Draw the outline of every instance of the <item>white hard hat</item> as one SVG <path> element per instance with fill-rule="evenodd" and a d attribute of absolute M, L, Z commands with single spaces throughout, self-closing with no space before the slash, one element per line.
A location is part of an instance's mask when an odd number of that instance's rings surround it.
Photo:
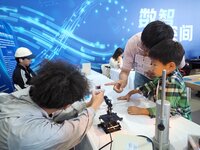
<path fill-rule="evenodd" d="M 15 57 L 18 58 L 27 57 L 25 58 L 30 58 L 31 59 L 35 57 L 29 49 L 24 47 L 21 47 L 17 49 L 15 53 Z"/>

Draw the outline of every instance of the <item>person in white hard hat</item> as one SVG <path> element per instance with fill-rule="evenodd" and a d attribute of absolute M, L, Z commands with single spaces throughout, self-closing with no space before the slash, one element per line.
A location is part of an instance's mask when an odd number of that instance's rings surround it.
<path fill-rule="evenodd" d="M 15 53 L 15 58 L 17 62 L 16 68 L 15 69 L 13 73 L 12 79 L 13 79 L 14 86 L 16 90 L 23 89 L 29 86 L 30 84 L 31 78 L 35 76 L 35 74 L 31 68 L 30 69 L 31 59 L 35 57 L 29 49 L 24 47 L 21 47 L 17 49 Z"/>

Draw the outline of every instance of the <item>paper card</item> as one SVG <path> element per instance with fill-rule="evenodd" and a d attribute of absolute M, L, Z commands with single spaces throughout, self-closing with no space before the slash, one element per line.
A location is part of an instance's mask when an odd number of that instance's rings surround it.
<path fill-rule="evenodd" d="M 112 150 L 117 150 L 115 149 L 124 150 L 148 150 L 146 149 L 151 150 L 153 150 L 152 143 L 149 141 L 144 137 L 140 137 L 135 135 L 119 133 L 120 134 L 115 134 L 114 138 L 113 139 L 113 145 Z"/>

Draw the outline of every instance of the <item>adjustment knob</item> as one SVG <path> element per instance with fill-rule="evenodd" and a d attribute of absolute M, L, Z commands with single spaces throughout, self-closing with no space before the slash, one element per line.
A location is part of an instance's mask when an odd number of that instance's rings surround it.
<path fill-rule="evenodd" d="M 161 122 L 159 125 L 158 123 L 158 128 L 161 132 L 162 131 L 166 128 L 165 127 Z"/>

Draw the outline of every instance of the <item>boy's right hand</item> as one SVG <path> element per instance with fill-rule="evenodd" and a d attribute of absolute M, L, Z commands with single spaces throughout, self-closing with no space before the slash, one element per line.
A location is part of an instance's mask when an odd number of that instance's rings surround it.
<path fill-rule="evenodd" d="M 117 99 L 120 100 L 125 100 L 129 101 L 131 96 L 130 94 L 126 94 L 128 95 L 118 97 Z"/>
<path fill-rule="evenodd" d="M 140 92 L 138 91 L 140 90 L 132 90 L 129 92 L 124 96 L 119 97 L 116 99 L 121 100 L 125 100 L 129 101 L 131 96 L 132 95 Z"/>

